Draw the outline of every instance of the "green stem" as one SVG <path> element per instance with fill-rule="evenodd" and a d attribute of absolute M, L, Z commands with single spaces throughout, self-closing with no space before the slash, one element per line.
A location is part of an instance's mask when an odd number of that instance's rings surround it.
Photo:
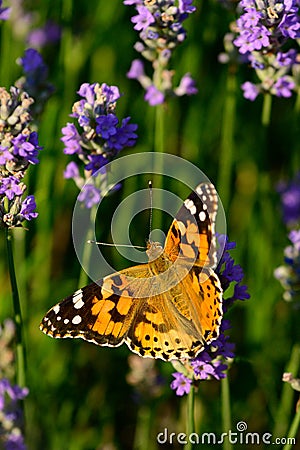
<path fill-rule="evenodd" d="M 288 434 L 287 439 L 287 443 L 283 448 L 283 450 L 289 450 L 293 448 L 296 442 L 296 437 L 297 433 L 300 423 L 300 407 L 298 407 L 298 411 L 297 411 L 290 428 Z"/>
<path fill-rule="evenodd" d="M 222 417 L 223 431 L 224 433 L 228 433 L 228 431 L 232 429 L 231 409 L 230 404 L 230 391 L 229 387 L 228 372 L 226 377 L 221 380 L 221 385 L 222 407 Z M 227 438 L 226 440 L 225 438 L 223 446 L 224 450 L 230 450 L 232 449 L 232 445 Z"/>
<path fill-rule="evenodd" d="M 262 125 L 266 127 L 270 124 L 271 112 L 272 101 L 272 97 L 271 94 L 267 93 L 265 94 L 264 95 L 263 105 L 262 114 Z"/>
<path fill-rule="evenodd" d="M 155 142 L 154 140 L 155 147 L 155 151 L 158 152 L 162 152 L 164 151 L 165 139 L 165 106 L 163 103 L 162 105 L 158 105 L 156 106 L 155 127 Z"/>
<path fill-rule="evenodd" d="M 20 301 L 16 277 L 13 253 L 12 238 L 12 233 L 11 229 L 6 228 L 6 236 L 7 250 L 8 264 L 11 286 L 12 292 L 12 296 L 14 312 L 14 319 L 16 330 L 16 359 L 17 363 L 16 380 L 17 384 L 21 387 L 26 387 L 25 368 L 26 364 L 25 351 L 25 346 L 23 338 L 22 325 L 22 317 L 21 310 Z"/>
<path fill-rule="evenodd" d="M 89 228 L 86 233 L 84 246 L 82 259 L 82 263 L 83 263 L 81 268 L 80 273 L 78 284 L 78 289 L 82 288 L 83 287 L 88 284 L 89 278 L 88 274 L 87 273 L 84 269 L 89 267 L 90 259 L 91 258 L 92 246 L 93 244 L 88 243 L 88 239 L 89 240 L 93 239 L 94 236 L 92 228 Z M 95 224 L 97 209 L 96 205 L 92 207 L 90 212 L 91 216 L 91 222 Z"/>
<path fill-rule="evenodd" d="M 157 158 L 154 159 L 153 176 L 153 184 L 154 188 L 159 189 L 163 189 L 163 176 L 164 172 L 163 161 L 159 154 L 164 152 L 165 142 L 165 105 L 164 104 L 156 106 L 155 124 L 154 139 L 154 149 L 158 154 Z M 162 214 L 163 206 L 162 202 L 163 196 L 160 195 L 159 198 L 156 194 L 156 200 L 158 207 L 153 217 L 153 221 L 152 228 L 161 229 L 162 223 Z"/>
<path fill-rule="evenodd" d="M 151 408 L 147 405 L 142 405 L 138 412 L 137 419 L 135 436 L 134 437 L 133 450 L 150 450 L 155 447 L 151 441 L 150 434 L 152 418 L 152 412 Z"/>
<path fill-rule="evenodd" d="M 222 191 L 222 202 L 225 209 L 227 208 L 230 194 L 230 186 L 233 161 L 234 139 L 234 133 L 236 109 L 236 86 L 237 86 L 235 73 L 229 71 L 228 73 L 226 85 L 226 95 L 224 107 L 224 111 L 222 117 L 221 144 L 220 157 L 218 186 Z"/>
<path fill-rule="evenodd" d="M 300 88 L 297 89 L 297 93 L 296 100 L 294 110 L 297 115 L 300 113 Z"/>
<path fill-rule="evenodd" d="M 192 450 L 193 446 L 193 445 L 190 441 L 189 437 L 190 437 L 192 433 L 195 433 L 195 419 L 194 415 L 195 405 L 195 389 L 192 385 L 189 393 L 187 397 L 187 443 L 184 448 L 186 449 L 184 450 Z"/>

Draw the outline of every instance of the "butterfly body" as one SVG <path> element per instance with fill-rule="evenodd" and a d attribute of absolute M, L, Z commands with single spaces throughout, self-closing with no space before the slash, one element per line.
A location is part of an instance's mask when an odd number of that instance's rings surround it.
<path fill-rule="evenodd" d="M 215 251 L 214 221 L 217 205 L 217 198 L 213 185 L 205 183 L 199 185 L 196 189 L 200 190 L 206 201 L 201 200 L 201 194 L 192 193 L 178 213 L 169 230 L 164 248 L 158 243 L 150 242 L 147 249 L 148 263 L 128 268 L 108 276 L 99 281 L 79 290 L 52 308 L 45 316 L 40 327 L 42 331 L 51 336 L 61 338 L 67 337 L 80 338 L 104 346 L 118 346 L 125 342 L 131 350 L 143 357 L 159 358 L 167 361 L 172 359 L 193 358 L 202 350 L 205 344 L 217 338 L 222 317 L 222 290 L 220 282 L 213 269 L 215 264 Z"/>

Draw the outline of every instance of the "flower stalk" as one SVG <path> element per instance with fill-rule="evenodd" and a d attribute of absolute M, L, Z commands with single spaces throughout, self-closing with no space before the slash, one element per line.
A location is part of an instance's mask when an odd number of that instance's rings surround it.
<path fill-rule="evenodd" d="M 191 386 L 191 388 L 188 394 L 187 399 L 187 435 L 188 437 L 192 435 L 192 433 L 195 433 L 195 390 L 194 386 Z M 190 439 L 187 439 L 187 443 L 185 446 L 185 450 L 192 450 L 193 445 Z"/>
<path fill-rule="evenodd" d="M 14 262 L 12 243 L 12 230 L 6 227 L 5 232 L 6 236 L 7 252 L 8 264 L 10 279 L 12 294 L 13 305 L 14 313 L 14 319 L 16 330 L 16 355 L 17 365 L 16 380 L 17 384 L 21 387 L 25 387 L 26 383 L 26 375 L 25 377 L 26 369 L 26 361 L 25 342 L 24 344 L 22 325 L 23 325 L 20 301 L 16 276 Z"/>
<path fill-rule="evenodd" d="M 221 381 L 221 385 L 222 407 L 222 415 L 223 431 L 224 433 L 228 433 L 229 432 L 227 431 L 232 429 L 231 411 L 230 404 L 230 390 L 229 385 L 228 374 L 227 377 L 222 379 Z M 232 445 L 227 438 L 226 440 L 225 438 L 224 445 L 224 450 L 230 450 L 232 449 Z"/>

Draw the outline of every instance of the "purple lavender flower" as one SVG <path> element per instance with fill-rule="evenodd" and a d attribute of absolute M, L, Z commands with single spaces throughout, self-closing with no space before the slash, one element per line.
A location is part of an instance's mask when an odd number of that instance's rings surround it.
<path fill-rule="evenodd" d="M 18 433 L 14 430 L 7 438 L 5 445 L 5 450 L 26 450 L 27 446 L 26 448 L 24 441 L 24 437 L 20 434 Z"/>
<path fill-rule="evenodd" d="M 114 104 L 121 96 L 119 90 L 117 86 L 110 86 L 105 83 L 104 82 L 101 86 L 102 94 L 104 96 L 107 107 L 113 107 L 114 109 Z M 97 87 L 97 83 L 95 86 Z"/>
<path fill-rule="evenodd" d="M 214 378 L 219 380 L 220 379 L 226 377 L 226 375 L 224 372 L 228 367 L 219 360 L 213 361 L 210 355 L 206 352 L 202 352 L 200 356 L 195 359 L 190 363 L 194 371 L 195 378 L 197 379 L 204 380 Z"/>
<path fill-rule="evenodd" d="M 28 34 L 27 38 L 27 42 L 29 46 L 39 48 L 43 47 L 48 44 L 55 43 L 60 40 L 61 34 L 61 29 L 55 22 L 48 21 L 43 27 L 37 28 L 33 30 Z"/>
<path fill-rule="evenodd" d="M 37 156 L 42 147 L 39 146 L 37 133 L 31 130 L 31 117 L 29 113 L 29 109 L 33 102 L 33 99 L 29 97 L 27 93 L 21 91 L 15 87 L 12 87 L 9 94 L 4 88 L 0 88 L 0 109 L 2 116 L 1 120 L 2 122 L 0 134 L 0 226 L 7 227 L 20 226 L 25 219 L 30 220 L 38 216 L 34 210 L 36 206 L 32 195 L 23 200 L 22 197 L 26 189 L 26 185 L 22 181 L 29 166 L 39 162 Z"/>
<path fill-rule="evenodd" d="M 179 10 L 181 14 L 186 13 L 192 13 L 196 11 L 196 7 L 192 5 L 193 0 L 179 0 Z"/>
<path fill-rule="evenodd" d="M 214 376 L 214 368 L 212 364 L 211 365 L 212 359 L 212 357 L 206 352 L 202 352 L 200 357 L 198 357 L 195 359 L 191 361 L 191 365 L 194 371 L 195 376 L 200 379 L 207 379 Z"/>
<path fill-rule="evenodd" d="M 295 64 L 296 62 L 297 52 L 295 49 L 291 49 L 286 52 L 281 52 L 279 51 L 276 56 L 276 60 L 280 68 L 281 67 L 290 66 Z"/>
<path fill-rule="evenodd" d="M 83 189 L 78 198 L 81 201 L 89 208 L 100 201 L 101 193 L 91 179 L 85 184 L 90 175 L 97 177 L 105 177 L 106 172 L 105 165 L 118 155 L 119 152 L 125 148 L 135 145 L 137 137 L 136 131 L 138 125 L 130 123 L 131 117 L 126 117 L 120 122 L 115 112 L 117 102 L 121 96 L 118 87 L 114 86 L 110 86 L 105 83 L 101 85 L 98 83 L 89 84 L 84 82 L 81 86 L 77 94 L 82 98 L 73 105 L 71 117 L 75 118 L 78 123 L 78 127 L 71 123 L 62 128 L 63 137 L 61 139 L 65 146 L 64 153 L 70 155 L 77 155 L 84 165 L 84 178 L 80 174 L 79 166 L 73 162 L 69 163 L 64 173 L 65 178 L 73 178 L 79 189 Z"/>
<path fill-rule="evenodd" d="M 31 220 L 37 217 L 39 213 L 35 212 L 36 206 L 36 204 L 35 199 L 33 195 L 31 195 L 27 197 L 26 198 L 22 203 L 21 206 L 20 214 L 23 218 L 27 220 Z"/>
<path fill-rule="evenodd" d="M 300 171 L 291 182 L 281 182 L 277 187 L 277 191 L 279 192 L 281 199 L 282 214 L 284 222 L 289 226 L 294 226 L 300 224 Z"/>
<path fill-rule="evenodd" d="M 11 385 L 8 379 L 2 378 L 0 381 L 0 428 L 1 442 L 6 450 L 12 450 L 14 449 L 19 450 L 26 450 L 26 448 L 22 434 L 23 418 L 23 414 L 19 406 L 19 401 L 23 400 L 28 394 L 28 388 L 21 388 L 17 385 Z"/>
<path fill-rule="evenodd" d="M 94 106 L 95 98 L 95 88 L 96 84 L 94 82 L 93 84 L 83 83 L 80 87 L 77 93 L 83 98 L 92 106 Z M 80 117 L 80 112 L 77 116 L 75 111 L 72 116 L 73 117 Z M 86 102 L 82 102 L 83 106 L 85 103 Z"/>
<path fill-rule="evenodd" d="M 104 139 L 109 139 L 109 138 L 117 133 L 118 118 L 113 114 L 109 114 L 105 115 L 100 115 L 96 120 L 97 125 L 96 128 L 96 132 Z"/>
<path fill-rule="evenodd" d="M 35 102 L 31 112 L 36 115 L 40 114 L 43 109 L 46 102 L 54 91 L 54 86 L 48 82 L 48 68 L 44 62 L 42 57 L 37 50 L 30 48 L 25 50 L 24 57 L 18 59 L 17 62 L 23 67 L 24 74 L 21 78 L 17 80 L 15 84 L 18 88 L 27 92 L 37 102 Z"/>
<path fill-rule="evenodd" d="M 300 26 L 299 17 L 293 14 L 284 14 L 282 20 L 279 25 L 278 27 L 282 33 L 283 36 L 288 38 L 295 39 L 299 38 L 300 36 Z M 298 8 L 297 11 L 298 13 Z"/>
<path fill-rule="evenodd" d="M 260 92 L 258 87 L 254 84 L 248 81 L 241 85 L 241 87 L 244 92 L 244 97 L 249 100 L 254 101 Z"/>
<path fill-rule="evenodd" d="M 291 96 L 296 86 L 296 79 L 293 78 L 294 67 L 297 63 L 296 58 L 297 51 L 292 47 L 297 45 L 296 41 L 300 36 L 299 2 L 295 0 L 270 2 L 250 0 L 243 0 L 239 2 L 238 11 L 241 15 L 237 20 L 235 26 L 237 30 L 235 38 L 231 40 L 238 50 L 240 54 L 244 56 L 244 62 L 248 64 L 255 70 L 260 82 L 255 84 L 249 82 L 243 83 L 242 88 L 244 92 L 244 97 L 252 101 L 254 101 L 259 93 L 263 93 L 268 92 L 275 96 L 287 98 Z M 287 52 L 286 47 L 290 49 Z"/>
<path fill-rule="evenodd" d="M 153 85 L 150 85 L 147 89 L 145 94 L 144 99 L 148 102 L 150 106 L 154 106 L 163 103 L 165 98 L 164 94 L 160 91 Z"/>
<path fill-rule="evenodd" d="M 178 87 L 174 89 L 174 93 L 175 92 L 177 96 L 189 95 L 193 95 L 197 94 L 198 90 L 195 85 L 195 81 L 191 78 L 190 74 L 186 73 L 182 78 Z"/>
<path fill-rule="evenodd" d="M 189 392 L 191 384 L 200 380 L 219 379 L 226 377 L 226 371 L 228 368 L 228 360 L 232 360 L 235 356 L 234 351 L 235 345 L 229 341 L 229 337 L 224 334 L 230 327 L 230 322 L 223 318 L 220 328 L 219 337 L 206 346 L 203 351 L 197 355 L 195 359 L 186 362 L 182 367 L 179 372 L 172 374 L 177 379 L 171 383 L 171 388 L 175 390 L 177 395 L 182 395 Z M 218 235 L 219 246 L 223 253 L 216 271 L 219 277 L 223 291 L 224 293 L 234 282 L 233 289 L 233 294 L 231 297 L 223 298 L 223 310 L 225 313 L 235 300 L 245 300 L 250 297 L 247 291 L 247 287 L 242 284 L 243 274 L 241 266 L 235 263 L 229 251 L 235 248 L 236 244 L 233 242 L 229 242 L 227 236 L 223 235 Z M 193 376 L 187 378 L 186 374 L 192 372 Z M 178 370 L 178 363 L 176 367 Z"/>
<path fill-rule="evenodd" d="M 176 395 L 181 396 L 182 396 L 189 393 L 192 385 L 192 380 L 181 373 L 173 373 L 172 375 L 174 376 L 175 380 L 173 380 L 171 384 L 171 388 L 176 391 Z"/>
<path fill-rule="evenodd" d="M 277 80 L 273 85 L 270 92 L 274 91 L 274 94 L 278 97 L 283 97 L 287 98 L 292 96 L 292 91 L 296 88 L 295 83 L 292 77 L 286 75 L 282 77 L 277 79 Z"/>
<path fill-rule="evenodd" d="M 7 147 L 0 145 L 0 165 L 5 165 L 7 161 L 12 160 L 14 158 L 11 152 L 9 152 L 8 147 Z"/>
<path fill-rule="evenodd" d="M 295 247 L 296 251 L 300 252 L 300 230 L 292 230 L 289 234 L 289 238 L 292 243 Z"/>
<path fill-rule="evenodd" d="M 99 203 L 101 199 L 101 194 L 99 190 L 93 185 L 89 184 L 85 184 L 82 189 L 79 195 L 78 194 L 78 199 L 79 201 L 84 203 L 86 207 L 86 208 L 90 208 L 94 205 L 100 204 Z"/>
<path fill-rule="evenodd" d="M 25 73 L 35 72 L 36 71 L 41 69 L 42 67 L 42 72 L 44 71 L 46 67 L 44 63 L 43 59 L 40 53 L 34 49 L 30 48 L 26 50 L 24 55 L 19 61 L 22 66 Z"/>
<path fill-rule="evenodd" d="M 80 178 L 80 174 L 78 166 L 75 162 L 71 161 L 73 162 L 68 163 L 64 172 L 64 178 L 67 179 L 71 178 L 76 179 Z"/>
<path fill-rule="evenodd" d="M 8 20 L 10 15 L 11 10 L 10 6 L 8 9 L 8 7 L 6 8 L 2 8 L 2 0 L 0 0 L 0 20 Z"/>
<path fill-rule="evenodd" d="M 169 0 L 165 2 L 148 2 L 125 0 L 124 5 L 135 5 L 138 14 L 130 20 L 135 24 L 134 29 L 140 32 L 139 35 L 141 41 L 137 42 L 134 47 L 145 58 L 152 62 L 153 72 L 152 79 L 145 74 L 143 65 L 140 60 L 134 60 L 127 75 L 130 79 L 137 79 L 142 86 L 147 91 L 144 98 L 152 107 L 162 103 L 170 96 L 193 95 L 197 93 L 194 82 L 188 73 L 183 77 L 179 86 L 174 88 L 172 84 L 172 79 L 174 71 L 167 69 L 172 53 L 176 47 L 186 39 L 186 32 L 183 27 L 183 21 L 197 9 L 192 4 L 192 0 L 179 0 L 178 4 L 173 0 Z"/>
<path fill-rule="evenodd" d="M 122 150 L 125 147 L 131 147 L 135 145 L 137 137 L 136 131 L 138 126 L 129 122 L 131 118 L 127 117 L 122 120 L 121 127 L 117 128 L 116 134 L 111 136 L 107 141 L 108 148 L 118 151 Z"/>
<path fill-rule="evenodd" d="M 13 147 L 13 155 L 17 155 L 23 158 L 27 161 L 32 164 L 36 164 L 40 161 L 37 158 L 38 152 L 43 148 L 38 145 L 37 132 L 31 132 L 28 136 L 21 134 L 11 140 Z"/>
<path fill-rule="evenodd" d="M 62 128 L 63 138 L 61 138 L 61 141 L 65 144 L 64 153 L 67 154 L 80 154 L 82 153 L 81 144 L 80 145 L 81 138 L 74 124 L 68 122 L 66 126 Z"/>
<path fill-rule="evenodd" d="M 131 18 L 132 23 L 135 23 L 134 29 L 139 31 L 147 29 L 151 24 L 155 22 L 154 18 L 146 6 L 138 5 L 136 9 L 137 9 L 138 15 Z"/>
<path fill-rule="evenodd" d="M 16 178 L 13 176 L 8 176 L 8 177 L 0 179 L 0 194 L 4 195 L 10 200 L 11 200 L 16 196 L 20 196 L 23 194 L 23 190 L 24 191 L 20 185 L 20 181 Z"/>
<path fill-rule="evenodd" d="M 130 69 L 127 73 L 127 77 L 130 79 L 137 79 L 137 80 L 145 75 L 144 69 L 144 65 L 142 61 L 138 59 L 136 59 L 132 61 Z"/>
<path fill-rule="evenodd" d="M 284 251 L 284 260 L 285 264 L 275 269 L 274 273 L 274 277 L 279 281 L 284 289 L 283 299 L 287 301 L 299 301 L 300 297 L 300 230 L 292 230 L 289 234 L 289 239 L 292 244 L 286 247 Z"/>
<path fill-rule="evenodd" d="M 85 170 L 90 171 L 91 171 L 92 175 L 93 175 L 100 169 L 105 166 L 108 162 L 108 160 L 102 155 L 88 155 L 88 158 L 90 162 L 85 166 Z"/>

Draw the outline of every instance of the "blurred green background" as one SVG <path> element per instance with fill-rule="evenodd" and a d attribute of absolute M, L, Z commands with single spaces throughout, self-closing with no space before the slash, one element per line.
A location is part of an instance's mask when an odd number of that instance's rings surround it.
<path fill-rule="evenodd" d="M 117 86 L 124 95 L 118 103 L 117 114 L 121 117 L 129 115 L 138 126 L 139 139 L 136 147 L 122 153 L 153 151 L 154 110 L 144 102 L 142 89 L 137 82 L 126 78 L 132 59 L 139 57 L 132 46 L 138 38 L 129 19 L 134 10 L 117 1 L 93 0 L 82 2 L 67 0 L 44 0 L 38 7 L 35 1 L 24 2 L 24 6 L 35 13 L 35 26 L 40 26 L 50 19 L 62 26 L 62 38 L 59 43 L 45 47 L 42 52 L 49 69 L 49 78 L 57 90 L 48 102 L 39 122 L 39 140 L 44 149 L 40 155 L 40 164 L 31 168 L 28 179 L 29 193 L 36 195 L 39 217 L 27 225 L 29 230 L 15 230 L 15 253 L 28 357 L 27 384 L 31 392 L 26 401 L 27 448 L 50 450 L 138 449 L 157 449 L 156 436 L 167 425 L 171 431 L 185 431 L 185 398 L 178 398 L 169 387 L 174 369 L 169 363 L 157 362 L 156 367 L 162 378 L 161 394 L 152 399 L 138 396 L 134 387 L 127 383 L 129 349 L 125 346 L 116 349 L 100 348 L 80 340 L 51 340 L 38 330 L 40 319 L 51 306 L 77 289 L 80 267 L 73 248 L 71 232 L 72 211 L 78 191 L 73 182 L 63 178 L 63 171 L 70 158 L 62 153 L 61 128 L 70 120 L 69 115 L 81 82 L 102 82 Z M 242 419 L 248 423 L 248 431 L 272 432 L 275 423 L 283 426 L 278 432 L 285 436 L 287 424 L 294 413 L 296 397 L 289 385 L 290 409 L 284 414 L 285 422 L 278 418 L 282 410 L 282 375 L 290 358 L 293 346 L 300 341 L 299 312 L 282 300 L 282 289 L 272 272 L 283 262 L 283 249 L 287 244 L 287 232 L 281 216 L 279 198 L 275 188 L 279 180 L 291 178 L 299 168 L 299 119 L 294 110 L 295 99 L 273 99 L 270 125 L 264 128 L 261 123 L 262 97 L 252 103 L 244 99 L 239 87 L 242 82 L 255 79 L 248 67 L 229 67 L 218 62 L 218 54 L 223 51 L 223 37 L 235 15 L 214 0 L 197 2 L 197 11 L 185 22 L 189 37 L 174 54 L 172 61 L 176 81 L 187 71 L 195 78 L 199 91 L 197 96 L 172 99 L 167 105 L 165 151 L 185 158 L 197 166 L 215 183 L 226 212 L 229 239 L 237 241 L 237 249 L 231 253 L 243 268 L 252 299 L 234 306 L 228 315 L 232 322 L 231 341 L 236 343 L 236 358 L 229 372 L 233 426 Z M 15 62 L 24 52 L 26 45 L 20 26 L 9 20 L 1 26 L 1 58 L 0 75 L 1 85 L 7 88 L 22 74 Z M 222 432 L 220 382 L 203 380 L 196 397 L 196 432 Z M 4 256 L 1 260 L 0 321 L 13 315 L 6 260 Z M 146 187 L 139 182 L 126 184 L 105 203 L 110 216 L 126 193 Z M 132 231 L 138 245 L 147 240 L 148 224 Z M 118 270 L 124 267 L 124 262 L 113 249 L 105 253 Z M 109 226 L 105 214 L 99 224 L 102 241 L 109 241 Z M 0 242 L 2 253 L 5 257 L 4 235 Z M 174 444 L 163 448 L 181 448 Z"/>

